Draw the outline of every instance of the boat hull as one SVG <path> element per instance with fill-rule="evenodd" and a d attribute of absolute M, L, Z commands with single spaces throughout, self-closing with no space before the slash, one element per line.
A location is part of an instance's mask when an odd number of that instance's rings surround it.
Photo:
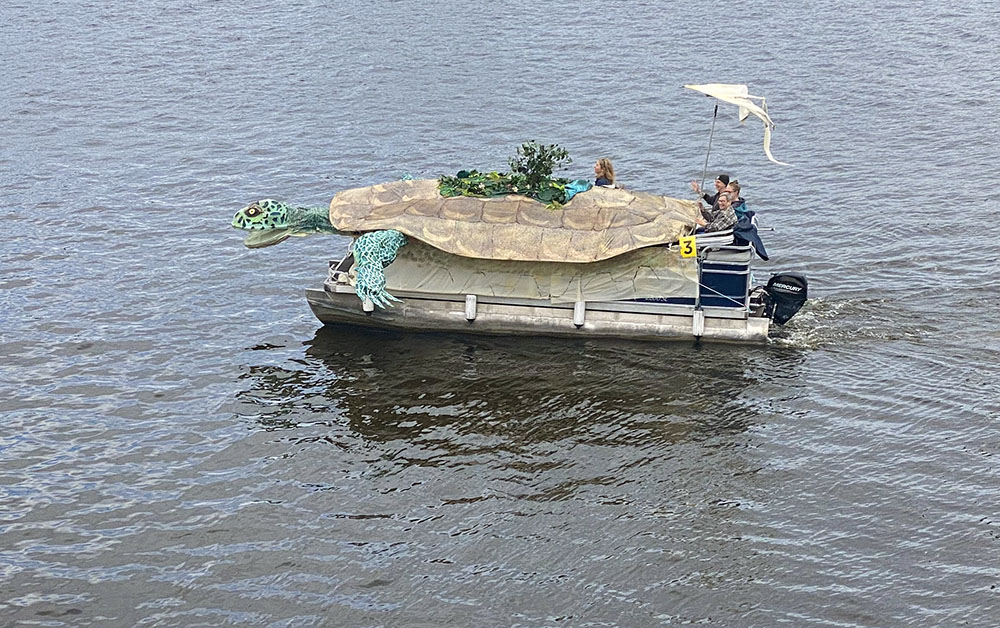
<path fill-rule="evenodd" d="M 697 338 L 712 341 L 755 343 L 767 342 L 770 319 L 751 315 L 743 309 L 719 307 L 698 308 L 688 305 L 632 301 L 597 302 L 554 304 L 544 300 L 513 299 L 418 293 L 394 292 L 401 301 L 386 309 L 365 307 L 350 286 L 338 285 L 333 289 L 310 289 L 306 291 L 307 300 L 316 317 L 325 324 L 341 324 L 391 330 L 418 332 L 450 332 L 493 335 L 529 335 L 588 338 L 618 338 L 647 341 L 691 340 Z"/>

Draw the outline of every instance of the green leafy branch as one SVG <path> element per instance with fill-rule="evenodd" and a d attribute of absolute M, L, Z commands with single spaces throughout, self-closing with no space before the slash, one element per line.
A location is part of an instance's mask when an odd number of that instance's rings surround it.
<path fill-rule="evenodd" d="M 560 208 L 565 198 L 565 189 L 569 179 L 551 177 L 555 169 L 565 167 L 572 162 L 567 151 L 555 144 L 544 145 L 531 141 L 519 147 L 515 156 L 508 160 L 511 171 L 502 173 L 494 171 L 483 173 L 476 170 L 460 171 L 454 176 L 439 176 L 439 190 L 442 196 L 467 196 L 484 197 L 519 194 L 547 203 L 550 208 Z"/>

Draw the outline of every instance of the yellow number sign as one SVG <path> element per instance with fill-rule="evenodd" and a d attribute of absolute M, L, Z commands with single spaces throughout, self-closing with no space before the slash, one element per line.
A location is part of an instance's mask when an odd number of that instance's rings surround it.
<path fill-rule="evenodd" d="M 678 240 L 680 247 L 680 255 L 685 258 L 694 257 L 697 255 L 696 242 L 696 236 L 689 236 L 687 237 L 682 237 Z"/>

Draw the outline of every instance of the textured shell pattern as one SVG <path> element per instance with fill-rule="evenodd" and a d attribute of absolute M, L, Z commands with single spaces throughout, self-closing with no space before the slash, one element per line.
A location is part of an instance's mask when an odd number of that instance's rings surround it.
<path fill-rule="evenodd" d="M 394 229 L 449 253 L 474 258 L 519 261 L 569 262 L 584 263 L 607 259 L 638 248 L 673 242 L 693 231 L 698 213 L 697 203 L 646 193 L 597 187 L 577 195 L 560 209 L 550 209 L 539 201 L 520 195 L 487 198 L 465 197 L 441 197 L 436 179 L 400 181 L 341 191 L 330 202 L 330 222 L 336 229 L 354 232 Z"/>

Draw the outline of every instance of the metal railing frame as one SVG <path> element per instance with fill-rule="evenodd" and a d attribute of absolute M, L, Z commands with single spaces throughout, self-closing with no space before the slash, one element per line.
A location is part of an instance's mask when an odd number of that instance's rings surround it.
<path fill-rule="evenodd" d="M 744 310 L 749 311 L 749 296 L 751 289 L 749 282 L 749 276 L 751 272 L 752 247 L 748 246 L 724 245 L 711 245 L 703 248 L 698 251 L 697 279 L 699 288 L 695 298 L 695 310 L 702 310 L 701 299 L 702 288 L 707 290 L 734 303 L 742 306 Z M 718 251 L 750 252 L 751 256 L 746 263 L 746 270 L 735 271 L 719 270 L 708 271 L 716 274 L 747 275 L 747 279 L 743 302 L 738 301 L 705 285 L 702 280 L 704 263 L 711 260 L 706 259 L 709 253 Z M 721 260 L 715 263 L 727 263 Z"/>

